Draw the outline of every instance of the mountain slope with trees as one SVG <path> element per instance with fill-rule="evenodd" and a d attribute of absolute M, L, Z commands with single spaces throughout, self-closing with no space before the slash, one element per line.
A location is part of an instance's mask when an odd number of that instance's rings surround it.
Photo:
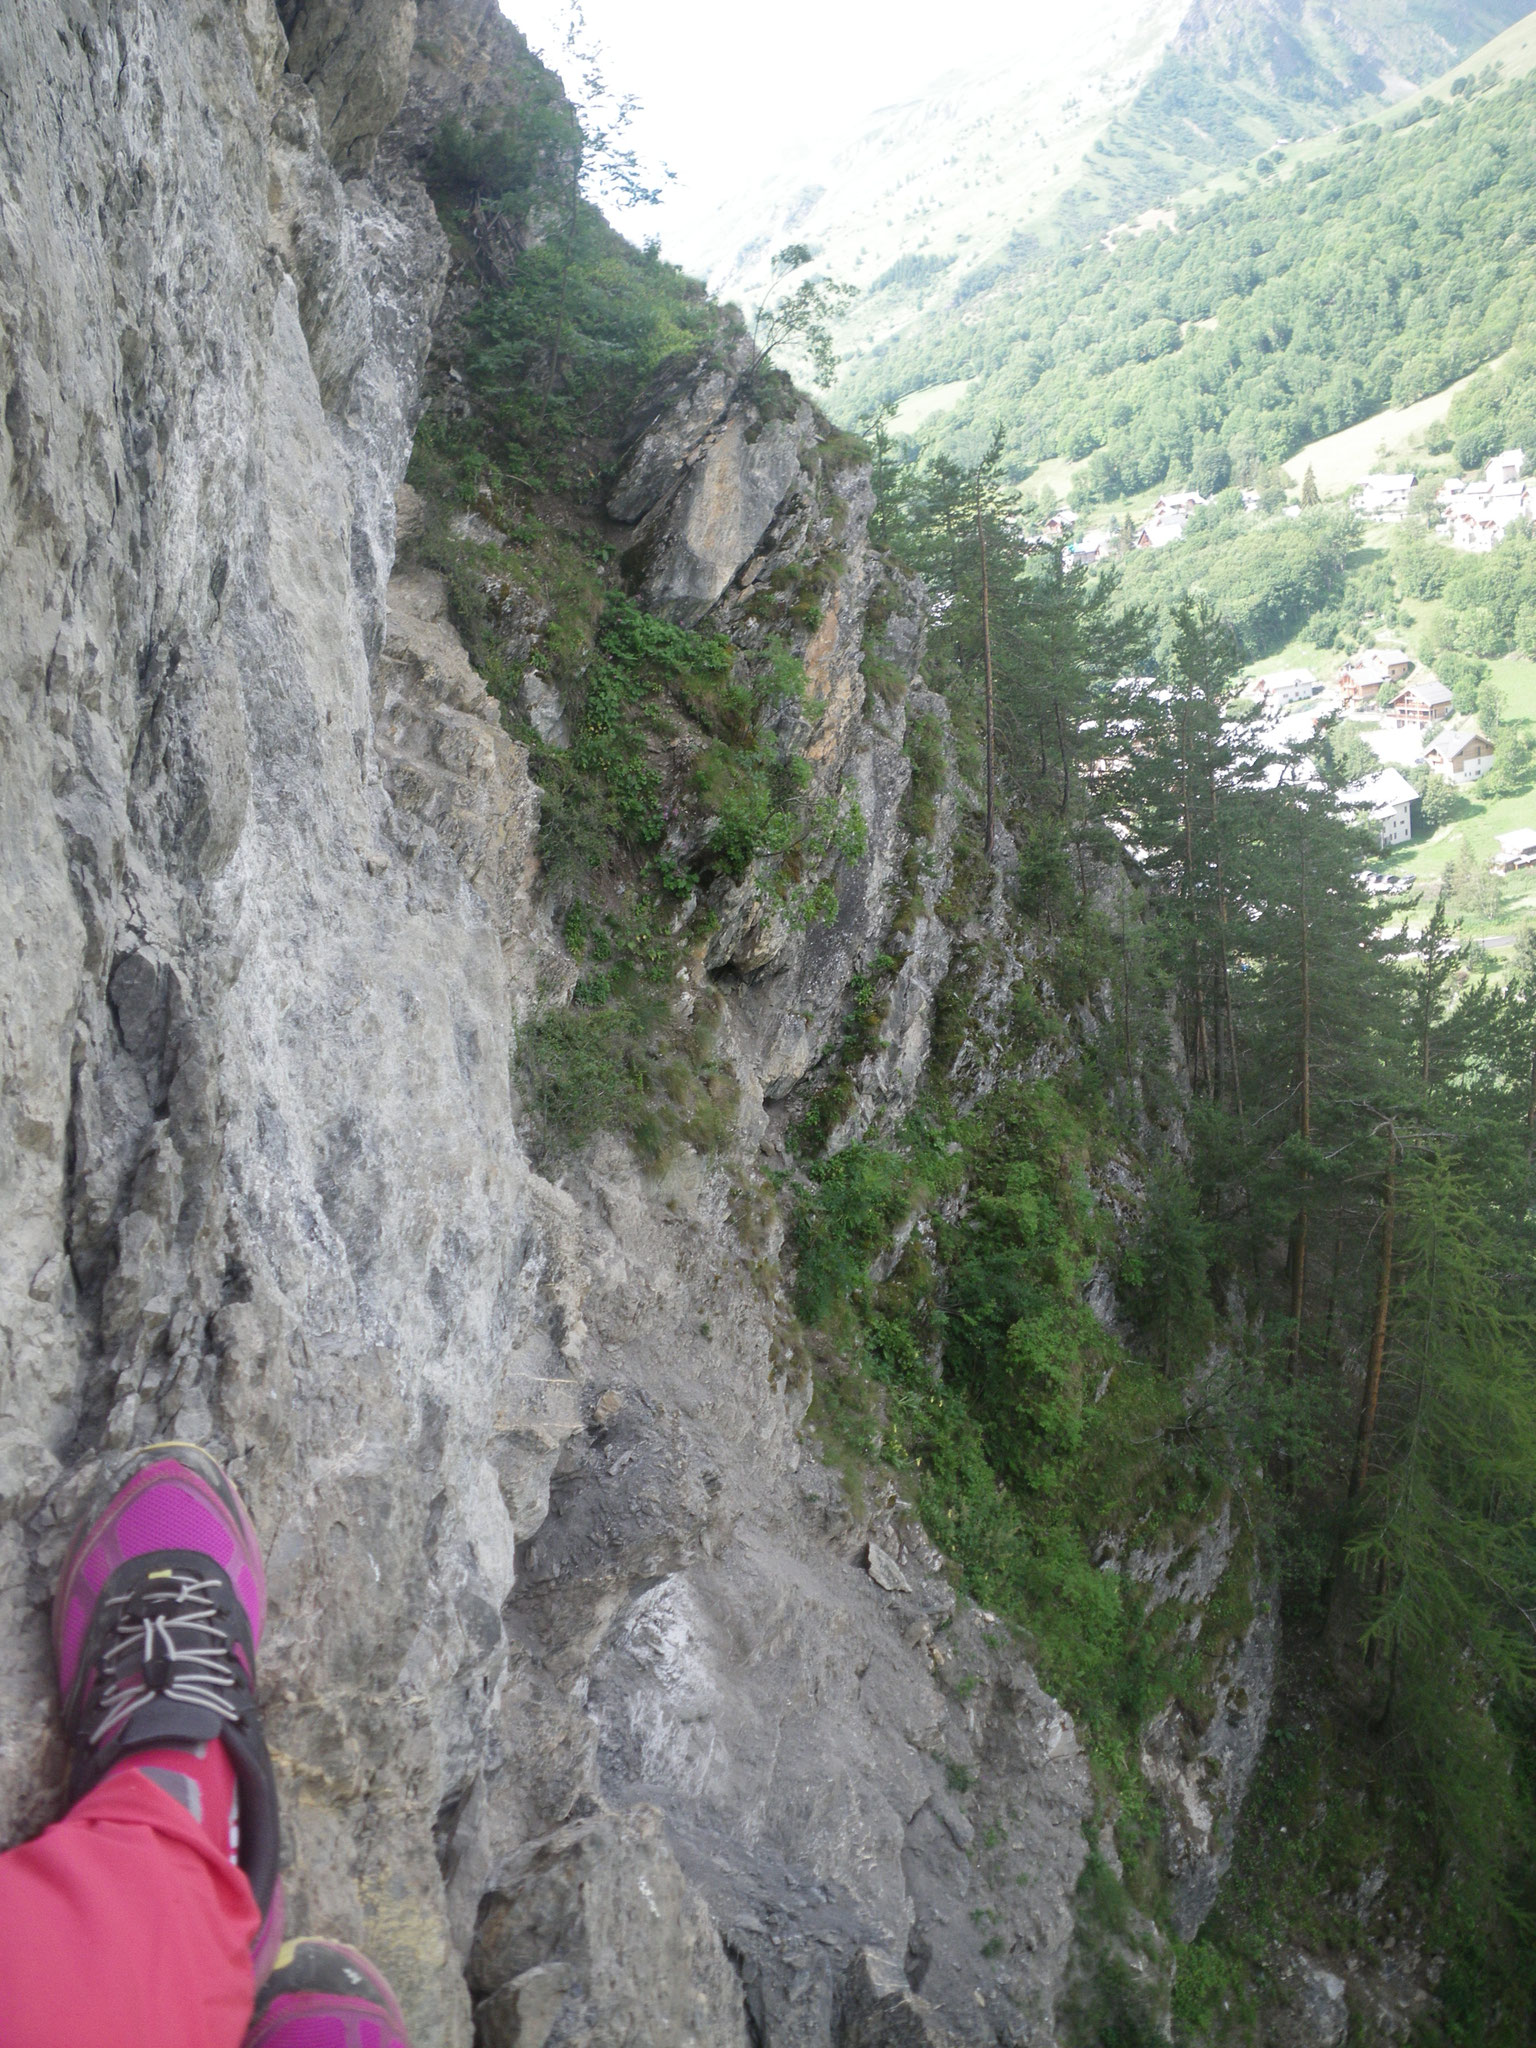
<path fill-rule="evenodd" d="M 1283 1942 L 1338 1957 L 1390 1939 L 1437 1961 L 1438 2005 L 1421 2004 L 1425 2040 L 1519 2043 L 1536 2017 L 1527 1921 L 1536 1833 L 1536 1178 L 1536 953 L 1501 988 L 1459 943 L 1443 900 L 1414 942 L 1362 885 L 1372 849 L 1341 797 L 1355 770 L 1343 741 L 1280 750 L 1229 714 L 1241 645 L 1213 604 L 1183 599 L 1161 614 L 1127 605 L 1113 571 L 1064 576 L 1058 552 L 1021 542 L 995 460 L 967 472 L 941 458 L 918 471 L 885 466 L 887 540 L 928 579 L 935 616 L 929 667 L 953 707 L 963 764 L 981 788 L 995 731 L 995 811 L 1017 846 L 1006 889 L 1032 931 L 999 1069 L 1020 1079 L 983 1099 L 939 1062 L 909 1130 L 884 1154 L 855 1147 L 818 1166 L 801 1270 L 826 1271 L 825 1235 L 872 1184 L 932 1209 L 933 1231 L 882 1287 L 848 1286 L 844 1342 L 886 1404 L 886 1455 L 913 1478 L 976 1592 L 1035 1630 L 1052 1680 L 1104 1739 L 1143 1729 L 1154 1640 L 1140 1616 L 1118 1635 L 1089 1599 L 1080 1564 L 1120 1487 L 1227 1485 L 1239 1491 L 1284 1589 L 1287 1678 L 1233 1881 L 1199 1939 L 1181 1953 L 1173 2006 L 1178 2041 L 1249 2041 Z M 1103 1337 L 1066 1319 L 1073 1300 L 1073 1175 L 1119 1142 L 1141 1161 L 1146 1196 L 1113 1259 L 1132 1352 L 1088 1399 Z M 932 1333 L 945 1363 L 938 1387 L 904 1361 L 891 1321 Z M 959 1012 L 982 1000 L 999 958 L 973 943 L 957 968 Z M 976 1188 L 964 1229 L 947 1223 L 946 1193 L 965 1174 Z M 966 823 L 972 859 L 985 866 L 980 793 Z M 1127 897 L 1105 883 L 1127 855 L 1142 883 Z M 1156 1895 L 1152 1868 L 1126 1876 L 1143 1904 Z"/>
<path fill-rule="evenodd" d="M 1398 0 L 1357 0 L 1346 10 L 1309 1 L 1300 7 L 1281 0 L 1195 0 L 1157 68 L 1084 159 L 1080 180 L 1061 202 L 1057 228 L 1082 238 L 1095 227 L 1131 220 L 1145 207 L 1167 207 L 1201 178 L 1246 162 L 1265 149 L 1359 119 L 1437 76 L 1522 15 L 1520 0 L 1481 4 L 1445 0 L 1427 7 Z"/>
<path fill-rule="evenodd" d="M 1045 457 L 1092 458 L 1088 486 L 1106 498 L 1172 481 L 1209 489 L 1284 459 L 1313 439 L 1439 389 L 1506 349 L 1529 316 L 1536 271 L 1527 195 L 1536 176 L 1536 78 L 1442 102 L 1431 99 L 1385 126 L 1364 123 L 1323 153 L 1290 165 L 1272 152 L 1244 190 L 1217 194 L 1172 228 L 1082 248 L 1050 262 L 1022 257 L 960 316 L 932 314 L 846 374 L 838 405 L 852 417 L 930 384 L 970 379 L 966 397 L 928 430 L 928 439 L 959 448 L 1002 423 L 1009 474 L 1022 478 Z"/>

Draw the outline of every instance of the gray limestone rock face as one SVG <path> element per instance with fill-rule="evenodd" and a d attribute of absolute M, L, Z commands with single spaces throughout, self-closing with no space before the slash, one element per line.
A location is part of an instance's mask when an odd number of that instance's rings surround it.
<path fill-rule="evenodd" d="M 676 2048 L 748 2048 L 740 1986 L 707 1913 L 681 1872 L 658 1813 L 639 1806 L 622 1813 L 597 1813 L 523 1846 L 497 1868 L 481 1903 L 469 1964 L 469 1982 L 477 1997 L 477 2038 L 484 2048 Z"/>
<path fill-rule="evenodd" d="M 624 560 L 630 583 L 645 601 L 689 623 L 719 624 L 749 649 L 785 634 L 802 663 L 807 685 L 803 708 L 786 713 L 787 730 L 810 763 L 815 798 L 862 814 L 866 844 L 857 856 L 830 856 L 817 876 L 836 890 L 836 916 L 805 926 L 751 867 L 743 878 L 718 877 L 707 900 L 714 917 L 703 964 L 728 998 L 730 1047 L 743 1089 L 743 1133 L 764 1127 L 763 1105 L 780 1101 L 808 1075 L 838 1037 L 850 981 L 878 955 L 898 908 L 902 863 L 910 842 L 901 811 L 912 777 L 903 746 L 908 709 L 871 700 L 864 673 L 873 599 L 880 588 L 888 599 L 876 640 L 881 661 L 907 686 L 916 675 L 923 647 L 923 592 L 877 561 L 867 533 L 874 500 L 866 469 L 823 470 L 816 416 L 803 403 L 792 419 L 765 420 L 749 375 L 750 349 L 739 341 L 656 384 L 631 423 L 629 448 L 606 509 L 636 534 Z M 943 885 L 956 811 L 952 800 L 942 807 L 938 843 L 925 869 L 920 915 L 893 994 L 892 1046 L 860 1080 L 860 1107 L 845 1136 L 857 1136 L 877 1115 L 910 1105 L 926 1054 L 933 997 L 948 968 L 948 937 L 933 910 Z M 810 572 L 824 598 L 799 626 L 762 614 L 763 593 L 800 584 Z M 943 701 L 917 686 L 914 706 L 948 730 Z"/>
<path fill-rule="evenodd" d="M 1270 1587 L 1255 1590 L 1253 1619 L 1207 1680 L 1209 1711 L 1198 1723 L 1179 1701 L 1172 1701 L 1150 1720 L 1141 1739 L 1141 1764 L 1144 1777 L 1159 1795 L 1164 1809 L 1164 1864 L 1170 1880 L 1171 1921 L 1180 1940 L 1191 1941 L 1214 1905 L 1234 1852 L 1236 1826 L 1266 1734 L 1274 1694 L 1278 1628 L 1276 1592 Z"/>
<path fill-rule="evenodd" d="M 1042 1693 L 1001 1626 L 956 1610 L 936 1552 L 899 1511 L 854 1529 L 836 1481 L 804 1455 L 795 1435 L 805 1396 L 779 1383 L 774 1368 L 775 1299 L 734 1226 L 731 1175 L 686 1159 L 654 1186 L 609 1142 L 576 1184 L 589 1387 L 604 1389 L 559 1460 L 548 1518 L 521 1550 L 507 1621 L 540 1685 L 504 1718 L 505 1754 L 547 1760 L 497 1787 L 504 1826 L 534 1826 L 526 1779 L 558 1778 L 553 1701 L 593 1735 L 582 1795 L 601 1813 L 659 1813 L 679 1866 L 708 1908 L 738 1972 L 754 2040 L 770 2048 L 826 2048 L 845 2037 L 894 2040 L 1045 2041 L 1066 1963 L 1092 1789 L 1069 1717 Z M 556 1957 L 555 1945 L 509 1957 L 524 1970 Z"/>
<path fill-rule="evenodd" d="M 470 881 L 454 812 L 400 789 L 408 744 L 380 763 L 370 701 L 370 658 L 382 641 L 394 503 L 444 261 L 442 237 L 420 188 L 339 184 L 271 6 L 63 10 L 39 0 L 12 9 L 1 45 L 0 536 L 3 769 L 4 1087 L 0 1094 L 0 1598 L 10 1649 L 0 1672 L 0 1828 L 10 1841 L 51 1817 L 60 1776 L 46 1630 L 48 1590 L 85 1488 L 118 1450 L 167 1433 L 204 1440 L 231 1463 L 268 1551 L 271 1595 L 262 1679 L 285 1814 L 285 1871 L 295 1921 L 366 1945 L 395 1979 L 422 2048 L 467 2040 L 468 2006 L 432 1835 L 444 1799 L 477 1768 L 508 1654 L 498 1611 L 512 1581 L 519 1513 L 534 1517 L 575 1408 L 541 1200 L 516 1137 L 508 1081 L 513 991 L 492 909 Z M 484 743 L 507 795 L 517 782 L 484 721 L 447 703 L 418 761 L 442 763 L 451 731 Z"/>
<path fill-rule="evenodd" d="M 395 574 L 388 587 L 388 635 L 373 677 L 374 744 L 405 843 L 415 854 L 429 832 L 452 854 L 465 878 L 488 909 L 502 945 L 518 1022 L 536 1003 L 569 991 L 573 966 L 533 898 L 537 874 L 538 790 L 529 777 L 526 748 L 506 736 L 499 711 L 449 621 L 444 579 L 433 571 L 416 568 Z"/>
<path fill-rule="evenodd" d="M 950 969 L 954 950 L 951 934 L 936 908 L 949 886 L 958 809 L 951 771 L 935 803 L 935 831 L 921 858 L 917 895 L 910 909 L 910 929 L 900 947 L 900 962 L 890 988 L 881 1046 L 854 1071 L 855 1102 L 848 1116 L 828 1140 L 829 1152 L 866 1136 L 885 1119 L 898 1119 L 913 1102 L 931 1050 L 934 1000 Z M 906 720 L 929 719 L 938 733 L 948 770 L 953 767 L 947 703 L 919 683 L 908 689 L 904 707 Z"/>
<path fill-rule="evenodd" d="M 1298 1950 L 1284 1955 L 1277 1973 L 1283 2001 L 1266 2015 L 1265 2037 L 1279 2048 L 1340 2048 L 1348 2029 L 1350 2016 L 1345 1979 Z"/>
<path fill-rule="evenodd" d="M 280 0 L 279 10 L 289 39 L 288 67 L 312 92 L 326 151 L 338 168 L 364 172 L 372 166 L 378 139 L 399 112 L 406 93 L 417 15 L 415 0 Z"/>

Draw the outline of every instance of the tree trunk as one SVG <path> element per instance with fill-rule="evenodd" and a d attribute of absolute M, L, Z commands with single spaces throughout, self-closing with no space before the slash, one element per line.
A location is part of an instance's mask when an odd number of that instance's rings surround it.
<path fill-rule="evenodd" d="M 980 556 L 985 684 L 985 851 L 989 861 L 993 858 L 995 835 L 994 812 L 994 692 L 990 629 L 990 609 L 987 553 L 979 480 L 976 517 Z"/>
<path fill-rule="evenodd" d="M 1363 1389 L 1357 1441 L 1357 1453 L 1348 1496 L 1353 1499 L 1363 1490 L 1368 1474 L 1371 1445 L 1379 1398 L 1390 1302 L 1393 1237 L 1395 1217 L 1395 1181 L 1396 1143 L 1394 1134 L 1384 1183 L 1382 1221 L 1382 1252 L 1365 1385 Z"/>
<path fill-rule="evenodd" d="M 1217 788 L 1213 778 L 1211 800 L 1211 810 L 1218 905 L 1221 993 L 1235 1106 L 1241 1134 L 1244 1122 L 1243 1103 L 1231 990 L 1230 960 L 1227 941 L 1228 911 L 1220 837 Z"/>
<path fill-rule="evenodd" d="M 559 297 L 553 342 L 541 397 L 535 433 L 542 433 L 558 369 L 559 356 L 563 345 L 570 277 L 574 259 L 574 247 L 579 219 L 580 193 L 579 164 L 573 174 L 571 213 L 564 243 Z"/>
<path fill-rule="evenodd" d="M 1208 1075 L 1208 1042 L 1200 948 L 1195 917 L 1194 826 L 1190 766 L 1191 743 L 1186 703 L 1181 720 L 1181 801 L 1185 857 L 1183 888 L 1190 948 L 1188 995 L 1195 1011 L 1191 1043 L 1191 1089 L 1198 1094 L 1203 1079 Z"/>
<path fill-rule="evenodd" d="M 1299 1136 L 1309 1145 L 1311 1138 L 1311 1086 L 1310 1059 L 1311 998 L 1306 849 L 1304 834 L 1302 846 L 1300 904 L 1301 920 L 1300 991 L 1301 1003 Z M 1291 1312 L 1293 1324 L 1292 1353 L 1293 1378 L 1299 1368 L 1304 1307 L 1309 1223 L 1307 1196 L 1307 1170 L 1303 1164 L 1301 1197 L 1293 1237 Z"/>
<path fill-rule="evenodd" d="M 1061 812 L 1064 821 L 1069 814 L 1071 776 L 1070 761 L 1060 700 L 1056 697 L 1054 704 L 1063 781 Z"/>
<path fill-rule="evenodd" d="M 1321 1360 L 1325 1373 L 1329 1363 L 1337 1306 L 1339 1274 L 1344 1244 L 1344 1216 L 1342 1206 L 1337 1215 L 1336 1231 L 1330 1267 L 1329 1285 L 1321 1351 Z"/>

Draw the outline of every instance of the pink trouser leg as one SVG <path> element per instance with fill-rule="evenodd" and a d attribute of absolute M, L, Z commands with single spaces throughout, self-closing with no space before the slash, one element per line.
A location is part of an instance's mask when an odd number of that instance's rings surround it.
<path fill-rule="evenodd" d="M 254 1990 L 249 1946 L 260 1920 L 248 1883 L 174 1797 L 132 1769 L 104 1780 L 43 1835 L 0 1856 L 0 2048 L 238 2048 L 252 2014 Z"/>

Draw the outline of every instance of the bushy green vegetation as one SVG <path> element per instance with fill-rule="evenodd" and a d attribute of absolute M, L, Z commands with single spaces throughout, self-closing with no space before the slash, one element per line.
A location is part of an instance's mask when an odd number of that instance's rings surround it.
<path fill-rule="evenodd" d="M 541 795 L 539 855 L 577 974 L 570 1005 L 541 1012 L 519 1032 L 519 1079 L 536 1144 L 563 1149 L 609 1129 L 624 1134 L 647 1163 L 661 1165 L 681 1141 L 709 1150 L 732 1129 L 736 1085 L 712 1050 L 719 1005 L 707 985 L 683 995 L 677 981 L 696 964 L 714 919 L 702 901 L 711 884 L 756 872 L 776 914 L 803 927 L 836 914 L 830 867 L 863 851 L 864 821 L 855 803 L 811 799 L 809 766 L 795 742 L 806 677 L 797 654 L 842 563 L 834 553 L 766 593 L 746 649 L 717 632 L 692 632 L 646 613 L 625 596 L 600 510 L 635 405 L 672 362 L 682 369 L 741 340 L 741 325 L 671 264 L 618 236 L 589 197 L 594 188 L 640 197 L 637 170 L 614 130 L 572 110 L 553 75 L 530 57 L 501 80 L 502 96 L 468 123 L 446 120 L 429 163 L 429 183 L 455 252 L 461 310 L 433 367 L 410 472 L 425 514 L 414 552 L 445 575 L 454 620 L 513 732 L 524 741 Z M 545 737 L 524 719 L 521 684 L 530 665 L 560 709 L 565 736 Z M 764 413 L 799 404 L 781 371 L 763 363 L 754 390 Z M 827 474 L 862 456 L 862 443 L 828 431 L 815 457 Z"/>
<path fill-rule="evenodd" d="M 654 245 L 638 250 L 615 231 L 583 193 L 583 166 L 594 150 L 552 74 L 530 60 L 505 107 L 484 112 L 471 127 L 452 116 L 440 131 L 427 174 L 432 194 L 462 262 L 472 266 L 480 285 L 463 323 L 464 373 L 476 396 L 477 445 L 485 462 L 516 450 L 514 469 L 525 482 L 560 485 L 589 483 L 601 458 L 601 441 L 617 430 L 657 366 L 680 352 L 696 353 L 717 335 L 722 314 L 697 282 L 661 259 Z"/>
<path fill-rule="evenodd" d="M 1440 450 L 1453 449 L 1457 465 L 1463 470 L 1478 470 L 1493 456 L 1510 447 L 1523 447 L 1531 459 L 1536 460 L 1536 352 L 1524 345 L 1499 364 L 1477 375 L 1452 401 Z"/>
<path fill-rule="evenodd" d="M 1221 1484 L 1213 1465 L 1167 1454 L 1180 1403 L 1174 1385 L 1147 1362 L 1126 1356 L 1084 1307 L 1081 1288 L 1096 1254 L 1108 1250 L 1087 1174 L 1112 1142 L 1104 1104 L 1088 1083 L 1077 1107 L 1061 1087 L 1015 1078 L 969 1111 L 942 1086 L 930 1093 L 894 1147 L 853 1145 L 807 1168 L 810 1187 L 796 1208 L 797 1304 L 819 1358 L 814 1413 L 834 1455 L 883 1460 L 902 1474 L 918 1511 L 976 1599 L 1029 1630 L 1046 1679 L 1080 1715 L 1107 1768 L 1123 1769 L 1142 1721 L 1193 1668 L 1176 1643 L 1182 1613 L 1164 1609 L 1148 1620 L 1139 1592 L 1120 1575 L 1097 1570 L 1091 1547 L 1104 1530 L 1145 1514 L 1193 1523 Z M 888 1281 L 871 1286 L 867 1270 L 900 1223 L 965 1189 L 964 1217 L 914 1233 Z M 1033 1038 L 1027 1022 L 1007 1050 L 1017 1058 Z"/>
<path fill-rule="evenodd" d="M 1016 477 L 1047 456 L 1095 457 L 1088 481 L 1109 500 L 1172 480 L 1210 480 L 1224 461 L 1237 481 L 1378 410 L 1434 392 L 1508 348 L 1528 312 L 1536 265 L 1525 197 L 1536 177 L 1536 80 L 1526 79 L 1472 101 L 1458 100 L 1399 132 L 1351 129 L 1331 153 L 1252 189 L 1220 194 L 1167 230 L 1062 253 L 1048 268 L 1028 254 L 991 288 L 978 319 L 931 313 L 852 369 L 840 401 L 853 414 L 931 384 L 971 378 L 969 394 L 931 430 L 958 447 L 1002 421 L 1007 468 Z"/>
<path fill-rule="evenodd" d="M 1452 655 L 1451 663 L 1440 663 L 1448 681 L 1459 681 L 1455 657 L 1497 657 L 1517 652 L 1536 658 L 1536 531 L 1516 526 L 1489 555 L 1459 554 L 1417 533 L 1405 532 L 1395 553 L 1398 569 L 1409 595 L 1422 599 L 1438 599 L 1441 607 L 1433 637 L 1433 647 Z M 1473 671 L 1464 667 L 1461 672 L 1470 678 Z"/>
<path fill-rule="evenodd" d="M 1359 538 L 1359 522 L 1347 511 L 1319 508 L 1294 519 L 1260 521 L 1244 510 L 1235 491 L 1236 502 L 1217 503 L 1194 514 L 1180 543 L 1160 550 L 1145 550 L 1128 556 L 1124 573 L 1125 596 L 1167 609 L 1189 590 L 1199 590 L 1222 608 L 1252 659 L 1275 652 L 1305 628 L 1320 643 L 1324 632 L 1336 633 L 1335 616 L 1357 616 L 1369 600 L 1363 591 L 1350 589 L 1350 558 Z"/>

